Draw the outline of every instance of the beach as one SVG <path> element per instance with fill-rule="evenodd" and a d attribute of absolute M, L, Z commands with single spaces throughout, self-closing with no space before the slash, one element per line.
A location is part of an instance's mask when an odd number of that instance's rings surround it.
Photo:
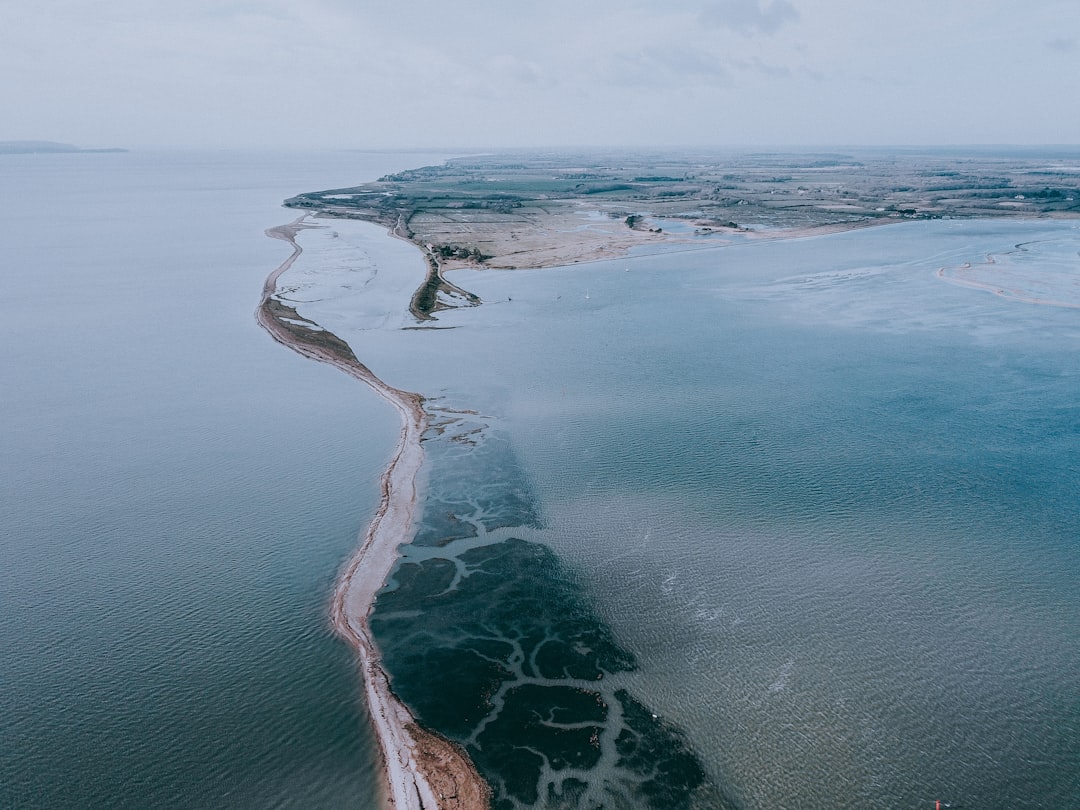
<path fill-rule="evenodd" d="M 333 366 L 366 385 L 394 409 L 402 423 L 395 451 L 382 475 L 380 504 L 357 549 L 337 579 L 329 612 L 334 629 L 356 654 L 366 704 L 382 756 L 388 806 L 410 810 L 482 810 L 490 805 L 491 789 L 462 747 L 421 726 L 392 689 L 369 623 L 377 596 L 398 561 L 400 547 L 412 541 L 418 507 L 417 479 L 424 464 L 423 438 L 430 425 L 422 396 L 390 386 L 374 374 L 341 338 L 308 319 L 278 297 L 278 283 L 304 251 L 296 239 L 304 231 L 328 227 L 305 214 L 290 223 L 269 228 L 265 235 L 289 244 L 292 253 L 266 278 L 255 318 L 275 341 L 310 359 Z M 555 265 L 569 263 L 576 256 L 623 256 L 630 243 L 618 240 L 597 250 L 595 233 L 583 236 L 567 235 L 546 245 L 548 260 Z M 431 274 L 419 287 L 437 287 L 440 292 L 457 291 L 457 300 L 473 306 L 466 293 L 443 280 L 444 265 L 428 246 L 421 248 Z M 668 748 L 675 763 L 683 755 L 679 738 L 665 739 L 663 726 L 633 732 L 659 734 L 657 753 Z M 627 695 L 606 698 L 611 703 L 627 702 L 628 711 L 647 712 Z M 431 314 L 416 307 L 420 291 L 412 296 L 410 311 L 421 322 Z M 612 651 L 613 659 L 596 672 L 598 678 L 606 668 L 618 672 L 620 652 Z M 387 235 L 404 239 L 396 227 Z M 672 241 L 656 233 L 654 241 Z M 590 660 L 576 666 L 595 667 Z"/>

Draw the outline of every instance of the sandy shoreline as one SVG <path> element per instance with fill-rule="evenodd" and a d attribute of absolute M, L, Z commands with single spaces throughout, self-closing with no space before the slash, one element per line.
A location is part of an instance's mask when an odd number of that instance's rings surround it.
<path fill-rule="evenodd" d="M 258 323 L 278 342 L 311 359 L 328 363 L 368 385 L 399 412 L 402 426 L 395 452 L 382 477 L 380 504 L 358 547 L 338 579 L 331 603 L 331 617 L 334 628 L 356 652 L 371 720 L 381 749 L 387 783 L 385 800 L 397 810 L 460 810 L 489 807 L 489 790 L 464 752 L 446 740 L 421 728 L 391 689 L 370 630 L 369 618 L 376 596 L 397 560 L 399 544 L 409 541 L 417 503 L 416 478 L 423 462 L 422 435 L 428 424 L 420 396 L 388 386 L 357 359 L 347 344 L 331 333 L 318 329 L 288 306 L 273 298 L 278 278 L 290 268 L 302 251 L 295 238 L 300 231 L 312 227 L 301 217 L 294 222 L 266 230 L 268 236 L 286 241 L 294 251 L 265 281 L 256 315 Z"/>

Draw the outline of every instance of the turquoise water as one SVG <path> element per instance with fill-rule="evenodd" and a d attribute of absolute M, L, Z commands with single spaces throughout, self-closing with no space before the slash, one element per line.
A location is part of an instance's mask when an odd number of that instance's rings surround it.
<path fill-rule="evenodd" d="M 378 477 L 397 439 L 396 415 L 341 372 L 306 361 L 273 343 L 252 317 L 264 278 L 289 252 L 262 230 L 294 218 L 279 202 L 299 189 L 366 180 L 434 156 L 373 154 L 143 153 L 0 156 L 0 210 L 4 226 L 0 420 L 0 806 L 15 808 L 108 807 L 372 807 L 379 778 L 350 654 L 330 633 L 325 608 L 335 575 L 378 502 Z"/>
<path fill-rule="evenodd" d="M 430 452 L 422 544 L 407 551 L 402 583 L 382 599 L 385 644 L 410 631 L 412 652 L 434 645 L 444 671 L 473 671 L 474 692 L 455 683 L 457 712 L 431 706 L 423 661 L 387 654 L 398 689 L 484 761 L 484 750 L 519 750 L 502 772 L 504 806 L 585 806 L 586 785 L 625 784 L 603 741 L 612 703 L 598 716 L 586 700 L 576 726 L 567 700 L 534 699 L 532 712 L 500 704 L 504 675 L 523 685 L 538 674 L 522 668 L 502 625 L 466 632 L 441 626 L 438 612 L 473 593 L 470 577 L 491 575 L 487 554 L 539 545 L 554 555 L 549 562 L 520 563 L 520 588 L 490 588 L 486 605 L 462 616 L 509 610 L 511 635 L 533 637 L 522 615 L 560 639 L 565 582 L 578 597 L 567 611 L 611 639 L 632 665 L 601 666 L 605 676 L 674 735 L 704 770 L 714 798 L 672 800 L 672 806 L 805 807 L 917 807 L 939 801 L 970 807 L 1063 807 L 1080 803 L 1080 729 L 1078 576 L 1080 419 L 1080 316 L 1076 309 L 1024 303 L 939 279 L 937 270 L 998 256 L 1026 289 L 1056 289 L 1076 278 L 1080 233 L 1072 222 L 940 221 L 892 226 L 818 238 L 666 253 L 563 269 L 456 274 L 453 280 L 488 302 L 479 308 L 440 313 L 439 330 L 380 331 L 375 323 L 335 326 L 392 384 L 430 396 L 433 410 L 478 429 L 459 440 L 504 447 L 493 458 Z M 594 754 L 562 745 L 572 727 L 595 730 Z M 540 777 L 523 775 L 540 748 Z M 526 504 L 534 518 L 507 518 Z M 527 597 L 548 588 L 548 604 Z M 585 689 L 570 672 L 563 683 Z M 527 644 L 526 661 L 543 654 Z"/>

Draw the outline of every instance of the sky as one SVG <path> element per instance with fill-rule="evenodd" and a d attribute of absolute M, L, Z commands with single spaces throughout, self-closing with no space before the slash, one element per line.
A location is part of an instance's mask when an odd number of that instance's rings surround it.
<path fill-rule="evenodd" d="M 298 147 L 379 149 L 436 147 L 1080 144 L 1080 0 L 452 0 L 6 0 L 0 39 L 0 140 L 48 139 L 88 146 Z"/>

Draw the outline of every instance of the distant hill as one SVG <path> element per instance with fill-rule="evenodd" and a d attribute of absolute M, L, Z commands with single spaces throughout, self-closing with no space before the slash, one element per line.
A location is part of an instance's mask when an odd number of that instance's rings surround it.
<path fill-rule="evenodd" d="M 70 144 L 48 141 L 0 141 L 0 154 L 25 154 L 48 153 L 77 153 L 124 152 L 128 150 L 119 148 L 98 148 L 86 149 Z"/>

